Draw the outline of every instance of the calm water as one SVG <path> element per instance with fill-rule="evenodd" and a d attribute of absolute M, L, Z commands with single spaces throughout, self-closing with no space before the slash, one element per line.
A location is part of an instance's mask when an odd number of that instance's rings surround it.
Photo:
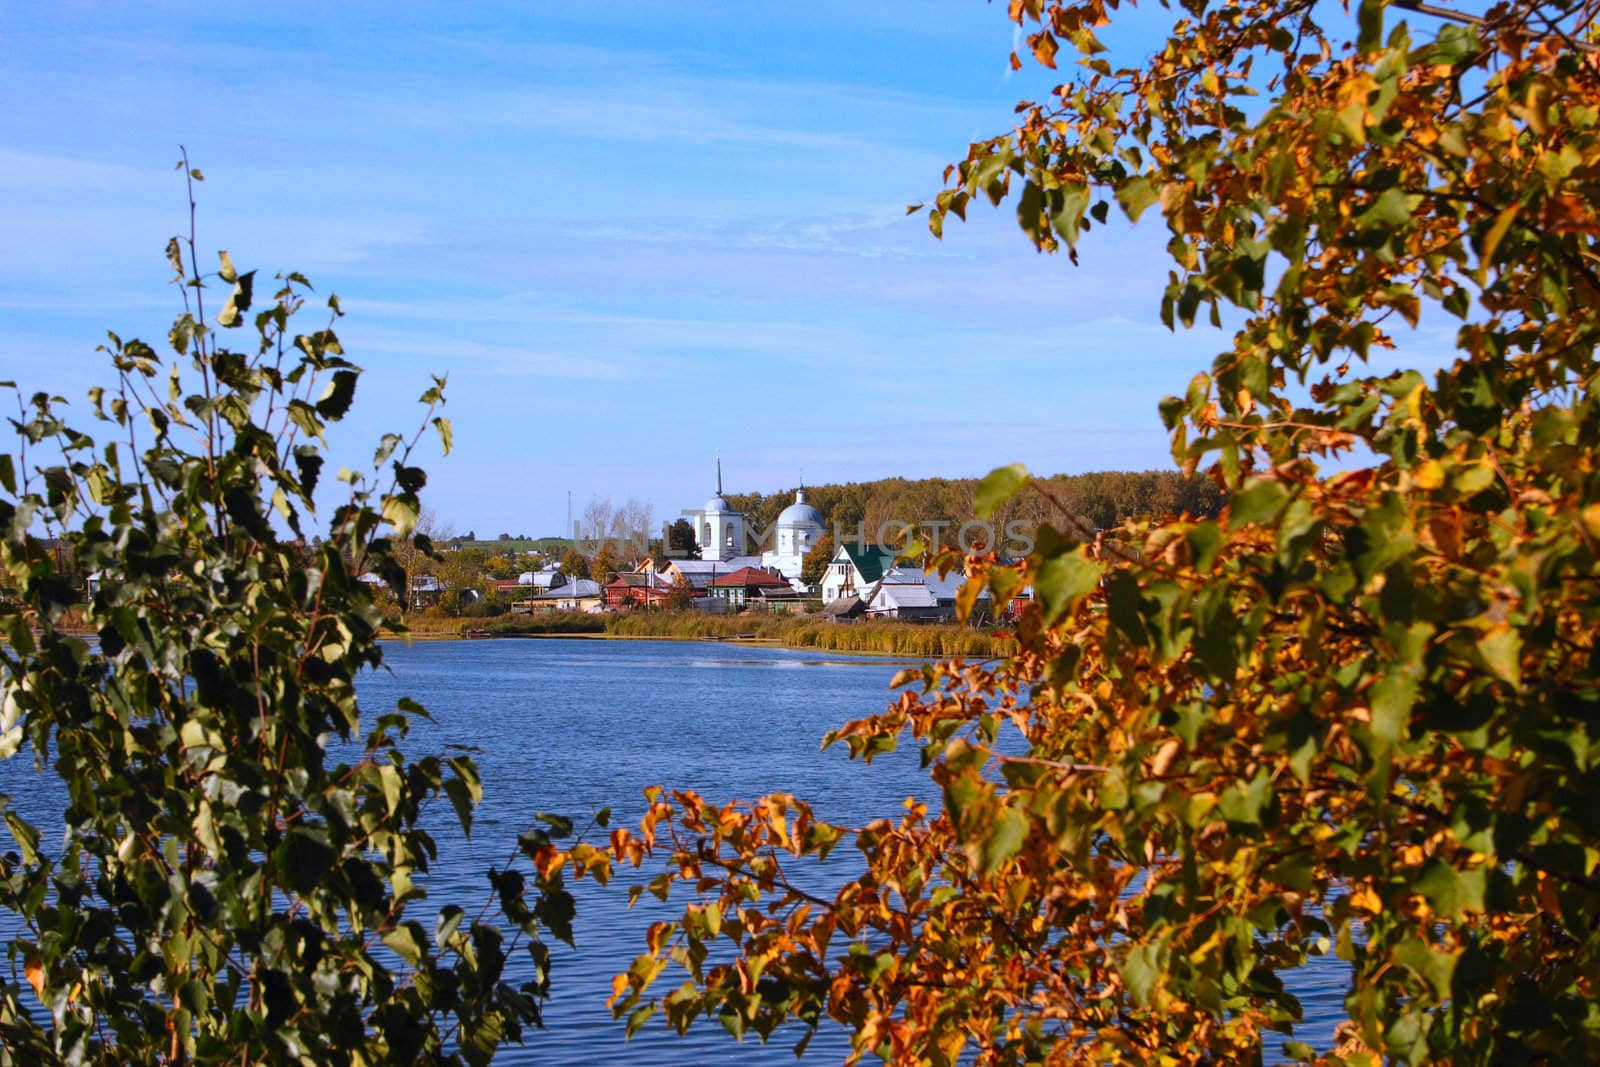
<path fill-rule="evenodd" d="M 378 712 L 405 694 L 425 704 L 437 722 L 418 725 L 404 747 L 417 754 L 449 743 L 475 746 L 486 792 L 470 841 L 462 839 L 445 802 L 429 827 L 441 838 L 442 859 L 430 879 L 430 909 L 448 902 L 479 903 L 488 895 L 483 873 L 491 865 L 503 866 L 518 834 L 537 810 L 568 814 L 581 824 L 589 810 L 609 805 L 625 825 L 643 809 L 642 790 L 653 783 L 695 789 L 713 800 L 749 799 L 771 791 L 791 792 L 812 802 L 819 816 L 853 825 L 898 813 L 903 798 L 938 799 L 910 747 L 866 766 L 847 759 L 841 746 L 820 752 L 820 736 L 843 722 L 883 709 L 889 699 L 888 681 L 902 663 L 883 659 L 693 642 L 554 640 L 503 640 L 390 645 L 387 654 L 392 673 L 372 675 L 362 685 L 363 708 Z M 792 1064 L 791 1046 L 804 1031 L 781 1032 L 764 1048 L 753 1037 L 738 1045 L 713 1021 L 703 1021 L 683 1040 L 666 1030 L 658 1017 L 629 1043 L 605 1006 L 612 978 L 643 950 L 643 930 L 675 909 L 646 896 L 629 912 L 622 877 L 603 890 L 586 881 L 577 887 L 576 953 L 557 945 L 545 1029 L 496 1061 L 511 1064 Z M 1342 1017 L 1343 967 L 1331 960 L 1293 975 L 1290 984 L 1307 1008 L 1301 1039 L 1326 1045 L 1334 1018 Z M 28 757 L 0 763 L 0 788 L 51 837 L 42 815 L 54 790 L 34 776 Z M 843 1030 L 819 1033 L 805 1056 L 805 1063 L 839 1063 L 849 1045 Z M 847 846 L 814 877 L 828 882 L 846 876 L 851 860 Z M 678 984 L 671 969 L 660 979 L 662 993 Z M 412 913 L 431 928 L 430 910 Z"/>

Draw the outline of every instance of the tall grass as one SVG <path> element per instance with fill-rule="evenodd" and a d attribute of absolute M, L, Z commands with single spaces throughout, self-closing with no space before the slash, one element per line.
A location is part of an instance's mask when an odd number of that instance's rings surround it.
<path fill-rule="evenodd" d="M 794 648 L 932 658 L 992 658 L 1009 654 L 1012 640 L 993 631 L 950 625 L 924 625 L 886 621 L 839 624 L 802 616 L 768 615 L 715 616 L 693 611 L 637 611 L 599 615 L 572 611 L 481 619 L 450 618 L 423 613 L 406 618 L 411 633 L 423 637 L 461 637 L 469 631 L 498 636 L 587 635 L 638 638 L 751 640 L 771 642 Z"/>
<path fill-rule="evenodd" d="M 1011 641 L 993 632 L 951 625 L 920 625 L 892 622 L 874 622 L 845 625 L 798 616 L 714 616 L 691 612 L 639 612 L 606 616 L 606 632 L 617 636 L 730 639 L 738 636 L 773 641 L 792 647 L 845 652 L 863 652 L 939 658 L 956 656 L 986 658 L 1007 654 Z"/>

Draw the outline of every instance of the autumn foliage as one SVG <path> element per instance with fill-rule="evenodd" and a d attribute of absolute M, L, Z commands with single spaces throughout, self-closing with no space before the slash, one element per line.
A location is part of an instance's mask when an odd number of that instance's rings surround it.
<path fill-rule="evenodd" d="M 1600 408 L 1594 396 L 1600 293 L 1600 81 L 1588 8 L 1572 3 L 1507 2 L 1460 17 L 1364 2 L 1353 13 L 1305 2 L 1182 3 L 1165 43 L 1140 67 L 1112 69 L 1096 37 L 1122 13 L 1100 0 L 1013 0 L 1010 11 L 1038 63 L 1079 67 L 1047 100 L 1020 104 L 1012 132 L 973 145 L 928 211 L 934 233 L 978 198 L 1015 204 L 1020 226 L 1041 250 L 1076 252 L 1116 208 L 1134 221 L 1154 209 L 1170 231 L 1170 278 L 1159 315 L 1174 328 L 1206 316 L 1238 326 L 1211 369 L 1159 405 L 1180 467 L 1208 471 L 1230 496 L 1217 519 L 1049 531 L 1016 568 L 978 560 L 974 577 L 1002 597 L 1026 581 L 1039 593 L 1010 660 L 907 671 L 896 704 L 829 737 L 865 759 L 908 740 L 920 745 L 944 802 L 861 827 L 826 826 L 796 797 L 717 807 L 690 793 L 656 792 L 642 825 L 611 837 L 616 859 L 663 867 L 650 889 L 690 893 L 681 920 L 652 928 L 644 955 L 617 983 L 615 1010 L 637 1027 L 659 1011 L 677 1028 L 709 1015 L 737 1034 L 834 1019 L 852 1031 L 855 1051 L 903 1063 L 1234 1062 L 1274 1053 L 1323 1062 L 1592 1062 L 1600 1058 L 1600 643 Z M 1333 1041 L 1307 1042 L 1291 972 L 1323 954 L 1346 961 L 1348 1018 Z M 824 898 L 791 883 L 788 871 L 835 849 L 854 849 L 861 873 Z M 1370 360 L 1413 362 L 1417 324 L 1454 333 L 1454 351 L 1424 369 L 1381 371 Z M 980 514 L 1040 488 L 1019 466 L 995 472 L 978 490 Z"/>

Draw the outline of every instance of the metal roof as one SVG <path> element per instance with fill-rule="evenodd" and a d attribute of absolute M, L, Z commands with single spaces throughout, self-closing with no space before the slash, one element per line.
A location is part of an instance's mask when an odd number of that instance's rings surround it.
<path fill-rule="evenodd" d="M 790 588 L 786 579 L 755 567 L 746 566 L 717 577 L 711 584 L 715 587 L 750 587 L 779 586 Z"/>
<path fill-rule="evenodd" d="M 878 545 L 861 545 L 845 542 L 840 547 L 865 582 L 874 582 L 881 578 L 885 570 L 891 567 L 898 555 L 894 550 Z"/>
<path fill-rule="evenodd" d="M 590 579 L 578 579 L 568 584 L 542 593 L 532 598 L 536 600 L 596 597 L 602 595 L 602 588 L 599 583 Z"/>
<path fill-rule="evenodd" d="M 939 600 L 925 584 L 886 584 L 880 586 L 871 601 L 871 607 L 875 610 L 917 608 L 935 608 L 939 606 Z"/>

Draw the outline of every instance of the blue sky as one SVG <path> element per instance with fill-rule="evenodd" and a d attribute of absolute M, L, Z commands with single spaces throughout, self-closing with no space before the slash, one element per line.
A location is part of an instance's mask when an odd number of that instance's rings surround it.
<path fill-rule="evenodd" d="M 185 224 L 182 184 L 172 168 L 181 142 L 202 170 L 200 246 L 229 250 L 240 269 L 299 270 L 345 302 L 340 334 L 364 376 L 353 419 L 334 440 L 339 458 L 357 464 L 381 431 L 410 426 L 429 373 L 447 373 L 458 450 L 445 461 L 428 452 L 429 504 L 458 532 L 552 534 L 563 524 L 567 493 L 648 499 L 662 517 L 706 498 L 720 447 L 730 491 L 769 490 L 796 483 L 906 476 L 970 476 L 1016 460 L 1050 473 L 1169 464 L 1154 406 L 1227 345 L 1215 331 L 1169 334 L 1155 318 L 1166 270 L 1160 224 L 1092 234 L 1079 266 L 1033 253 L 1008 206 L 948 227 L 941 243 L 904 206 L 931 196 L 970 140 L 1006 130 L 1014 101 L 1051 85 L 1037 73 L 1006 74 L 1013 33 L 1000 4 L 938 1 L 894 4 L 299 4 L 214 6 L 134 3 L 11 5 L 0 25 L 0 241 L 0 376 L 76 398 L 101 376 L 103 331 L 161 338 L 175 308 L 161 248 Z M 1132 32 L 1126 58 L 1149 42 Z"/>

